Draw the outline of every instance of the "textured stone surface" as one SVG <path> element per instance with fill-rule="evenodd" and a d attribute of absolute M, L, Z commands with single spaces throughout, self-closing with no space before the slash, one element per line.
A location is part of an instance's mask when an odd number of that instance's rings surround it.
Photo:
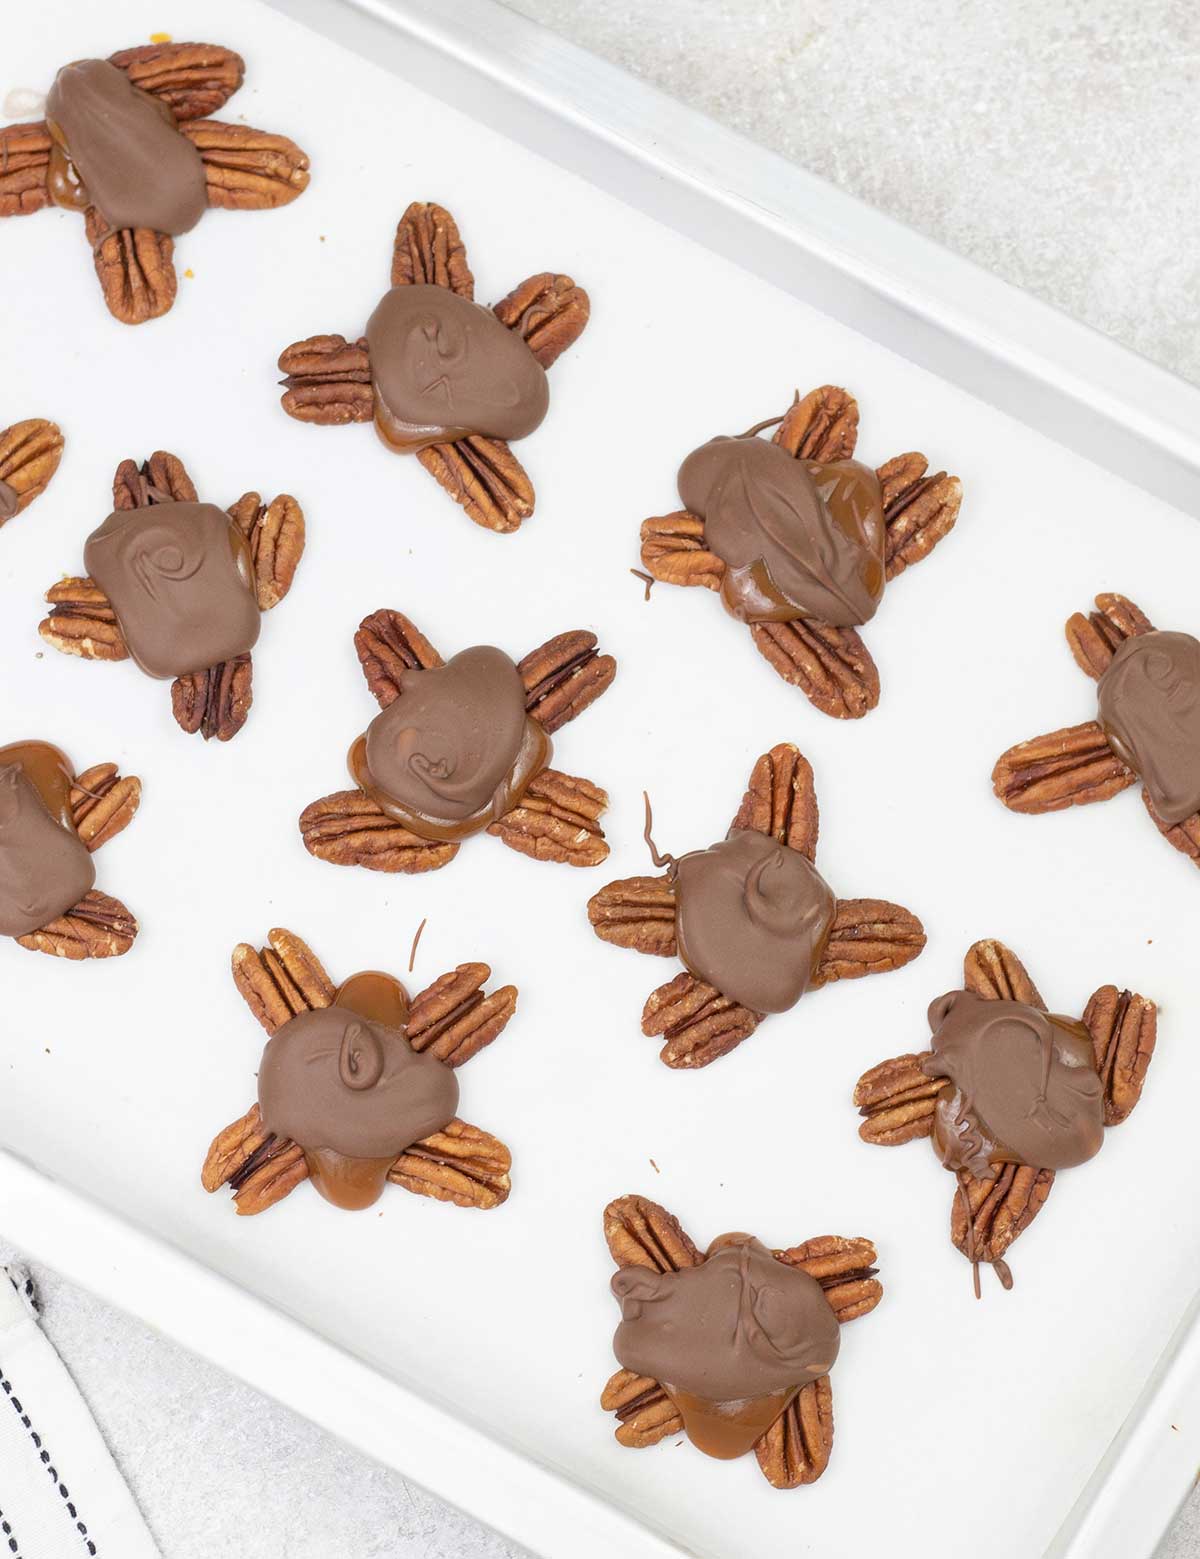
<path fill-rule="evenodd" d="M 1195 329 L 1200 283 L 1200 204 L 1195 197 L 1195 171 L 1200 162 L 1200 13 L 1186 0 L 1060 0 L 890 0 L 592 0 L 508 0 L 509 5 L 615 62 L 1186 377 L 1200 381 L 1200 336 Z"/>

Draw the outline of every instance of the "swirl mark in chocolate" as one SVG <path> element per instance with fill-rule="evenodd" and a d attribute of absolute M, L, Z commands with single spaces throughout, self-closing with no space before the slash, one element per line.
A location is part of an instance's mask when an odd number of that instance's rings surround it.
<path fill-rule="evenodd" d="M 110 601 L 131 654 L 143 671 L 156 678 L 169 678 L 201 671 L 250 650 L 258 639 L 261 623 L 246 541 L 224 512 L 210 503 L 164 502 L 137 509 L 112 513 L 86 541 L 84 555 L 86 569 Z"/>
<path fill-rule="evenodd" d="M 745 1235 L 727 1235 L 714 1243 L 705 1262 L 680 1271 L 661 1273 L 642 1267 L 621 1268 L 610 1283 L 623 1313 L 612 1346 L 623 1367 L 659 1381 L 681 1412 L 689 1439 L 708 1454 L 723 1458 L 741 1455 L 767 1430 L 802 1386 L 830 1372 L 840 1346 L 838 1322 L 818 1282 L 803 1270 L 778 1262 L 759 1241 Z"/>
<path fill-rule="evenodd" d="M 796 459 L 780 447 L 757 437 L 715 438 L 691 453 L 680 468 L 677 487 L 685 507 L 705 521 L 705 543 L 726 563 L 721 599 L 733 616 L 748 623 L 811 617 L 834 626 L 862 625 L 874 615 L 885 584 L 883 507 L 878 477 L 867 467 L 853 460 L 826 464 Z"/>
<path fill-rule="evenodd" d="M 168 104 L 134 86 L 125 71 L 101 59 L 88 59 L 65 66 L 58 73 L 46 99 L 46 115 L 54 146 L 51 154 L 50 187 L 54 203 L 78 210 L 94 203 L 112 230 L 143 228 L 174 235 L 191 230 L 207 207 L 204 165 L 194 144 L 180 133 Z"/>
<path fill-rule="evenodd" d="M 72 821 L 69 803 L 72 774 L 68 760 L 58 749 L 42 742 L 24 742 L 0 748 L 0 935 L 22 936 L 44 927 L 78 903 L 95 885 L 95 870 L 90 853 L 79 838 Z"/>
<path fill-rule="evenodd" d="M 369 320 L 366 331 L 373 384 L 377 430 L 390 447 L 405 452 L 477 434 L 500 439 L 518 439 L 531 433 L 543 420 L 550 400 L 545 372 L 521 337 L 501 324 L 495 313 L 441 286 L 418 284 L 398 286 L 385 294 Z"/>
<path fill-rule="evenodd" d="M 524 688 L 514 663 L 499 648 L 478 646 L 462 651 L 441 667 L 403 671 L 400 696 L 379 714 L 350 751 L 350 769 L 355 781 L 385 809 L 421 837 L 456 841 L 482 829 L 517 805 L 530 781 L 549 762 L 550 742 L 542 727 L 526 714 Z"/>
<path fill-rule="evenodd" d="M 933 1144 L 945 1167 L 984 1179 L 993 1178 L 999 1164 L 1014 1163 L 1041 1169 L 1064 1169 L 1087 1161 L 1099 1151 L 1104 1133 L 1103 1086 L 1096 1071 L 1091 1039 L 1081 1022 L 1014 1001 L 985 999 L 970 991 L 955 991 L 936 999 L 928 1010 L 933 1052 L 921 1064 L 928 1076 L 947 1079 L 935 1110 Z"/>
<path fill-rule="evenodd" d="M 1157 812 L 1166 823 L 1173 826 L 1200 811 L 1200 641 L 1185 633 L 1156 630 L 1128 638 L 1120 645 L 1099 681 L 1098 698 L 1100 724 L 1118 756 L 1141 777 Z"/>
<path fill-rule="evenodd" d="M 689 970 L 733 1000 L 759 1013 L 784 1011 L 795 1005 L 807 988 L 824 947 L 834 914 L 835 896 L 807 857 L 756 831 L 734 830 L 720 844 L 684 855 L 676 862 L 677 942 L 680 957 Z"/>

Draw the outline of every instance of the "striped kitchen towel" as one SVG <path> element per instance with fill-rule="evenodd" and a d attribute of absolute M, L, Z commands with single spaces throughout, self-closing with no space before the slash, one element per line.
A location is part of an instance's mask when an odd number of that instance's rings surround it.
<path fill-rule="evenodd" d="M 0 1559 L 160 1559 L 159 1553 L 79 1391 L 39 1325 L 33 1284 L 23 1269 L 0 1267 Z"/>

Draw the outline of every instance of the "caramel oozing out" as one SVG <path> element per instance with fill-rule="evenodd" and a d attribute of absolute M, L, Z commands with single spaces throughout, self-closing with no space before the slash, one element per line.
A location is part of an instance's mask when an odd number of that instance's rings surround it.
<path fill-rule="evenodd" d="M 14 743 L 0 749 L 0 767 L 16 764 L 36 791 L 53 818 L 73 833 L 77 833 L 70 801 L 74 778 L 71 762 L 61 750 L 51 744 L 36 740 Z"/>
<path fill-rule="evenodd" d="M 680 1413 L 688 1439 L 702 1452 L 717 1459 L 734 1459 L 748 1452 L 786 1410 L 799 1391 L 799 1386 L 768 1395 L 727 1402 L 713 1402 L 664 1383 L 663 1388 Z"/>
<path fill-rule="evenodd" d="M 304 1153 L 311 1180 L 320 1194 L 337 1207 L 347 1210 L 362 1210 L 378 1200 L 387 1184 L 387 1175 L 395 1158 L 354 1158 L 327 1148 L 305 1149 Z M 338 987 L 333 1004 L 348 1009 L 368 1020 L 402 1030 L 407 1020 L 409 1005 L 407 993 L 401 982 L 385 972 L 372 970 L 355 973 Z"/>

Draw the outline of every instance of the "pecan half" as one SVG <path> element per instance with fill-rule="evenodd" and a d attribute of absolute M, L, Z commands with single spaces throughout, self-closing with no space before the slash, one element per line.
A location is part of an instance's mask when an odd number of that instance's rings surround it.
<path fill-rule="evenodd" d="M 1092 995 L 1083 1014 L 1083 1022 L 1092 1037 L 1097 1070 L 1104 1084 L 1105 1125 L 1119 1125 L 1129 1116 L 1140 1098 L 1146 1073 L 1154 1051 L 1157 1034 L 1157 1008 L 1155 1003 L 1136 993 L 1106 984 Z"/>
<path fill-rule="evenodd" d="M 932 1131 L 937 1097 L 945 1085 L 943 1079 L 929 1077 L 920 1067 L 927 1051 L 892 1058 L 870 1069 L 861 1076 L 854 1090 L 854 1104 L 865 1118 L 858 1131 L 863 1141 L 876 1145 L 898 1145 L 929 1136 Z"/>
<path fill-rule="evenodd" d="M 551 734 L 577 717 L 582 711 L 603 694 L 615 677 L 616 661 L 612 656 L 598 654 L 596 634 L 583 630 L 573 630 L 556 636 L 528 654 L 519 662 L 517 668 L 526 690 L 526 710 Z"/>
<path fill-rule="evenodd" d="M 1108 799 L 1136 782 L 1136 776 L 1113 751 L 1101 727 L 1095 720 L 1022 741 L 1003 753 L 994 766 L 992 778 L 994 792 L 1006 807 L 1018 813 L 1042 814 Z"/>
<path fill-rule="evenodd" d="M 1194 814 L 1177 825 L 1170 825 L 1160 817 L 1147 791 L 1143 787 L 1142 794 L 1143 802 L 1153 822 L 1165 839 L 1175 848 L 1190 858 L 1194 864 L 1200 865 L 1200 814 Z"/>
<path fill-rule="evenodd" d="M 375 415 L 369 358 L 365 337 L 350 343 L 341 335 L 318 335 L 293 344 L 285 349 L 278 359 L 278 367 L 286 376 L 281 382 L 285 389 L 281 404 L 286 412 L 297 420 L 330 426 L 370 422 Z"/>
<path fill-rule="evenodd" d="M 244 78 L 244 63 L 240 56 L 228 49 L 211 44 L 171 42 L 145 45 L 124 50 L 109 56 L 109 62 L 126 71 L 134 85 L 168 104 L 178 121 L 189 121 L 216 112 L 241 85 Z"/>
<path fill-rule="evenodd" d="M 833 923 L 819 964 L 809 987 L 814 989 L 836 981 L 899 969 L 917 957 L 927 943 L 921 921 L 903 906 L 873 899 L 837 900 Z"/>
<path fill-rule="evenodd" d="M 662 1273 L 682 1270 L 701 1264 L 704 1257 L 673 1214 L 652 1200 L 638 1195 L 625 1195 L 606 1205 L 603 1216 L 604 1235 L 612 1258 L 618 1268 L 640 1266 Z"/>
<path fill-rule="evenodd" d="M 814 1482 L 825 1472 L 831 1453 L 834 1429 L 830 1379 L 826 1374 L 803 1387 L 784 1413 L 755 1445 L 755 1455 L 764 1477 L 774 1488 L 787 1489 Z"/>
<path fill-rule="evenodd" d="M 16 939 L 25 948 L 74 961 L 122 956 L 130 949 L 138 931 L 138 922 L 121 902 L 93 889 L 68 912 L 36 931 Z"/>
<path fill-rule="evenodd" d="M 392 873 L 423 873 L 444 867 L 459 851 L 458 843 L 433 842 L 412 834 L 360 790 L 346 790 L 326 796 L 306 806 L 298 821 L 305 848 L 316 857 L 329 863 Z"/>
<path fill-rule="evenodd" d="M 819 710 L 836 718 L 859 719 L 876 706 L 880 695 L 879 673 L 858 632 L 852 628 L 835 627 L 806 618 L 788 622 L 767 622 L 750 625 L 755 646 L 785 681 L 801 689 Z"/>
<path fill-rule="evenodd" d="M 416 1052 L 428 1052 L 450 1067 L 461 1066 L 498 1037 L 515 1013 L 518 993 L 511 984 L 487 995 L 483 989 L 492 971 L 486 963 L 466 963 L 441 976 L 415 998 L 410 1008 L 406 1030 L 409 1043 Z"/>
<path fill-rule="evenodd" d="M 521 336 L 544 369 L 548 369 L 583 333 L 590 315 L 590 301 L 587 293 L 576 285 L 571 277 L 544 272 L 527 278 L 494 307 L 494 312 L 503 324 Z"/>
<path fill-rule="evenodd" d="M 587 910 L 590 924 L 601 939 L 618 946 L 649 954 L 672 957 L 677 951 L 675 931 L 676 907 L 674 888 L 668 875 L 646 876 L 619 880 L 608 884 L 589 900 Z"/>
<path fill-rule="evenodd" d="M 805 855 L 810 861 L 814 859 L 819 827 L 819 814 L 811 765 L 793 744 L 783 743 L 775 746 L 757 760 L 751 773 L 748 786 L 731 827 L 738 830 L 753 830 L 773 837 L 780 843 Z"/>
<path fill-rule="evenodd" d="M 267 1132 L 256 1102 L 247 1114 L 218 1134 L 211 1144 L 202 1167 L 201 1181 L 205 1191 L 214 1192 L 227 1184 L 234 1190 L 235 1211 L 242 1216 L 258 1214 L 279 1202 L 308 1177 L 308 1168 L 302 1149 L 295 1143 Z"/>
<path fill-rule="evenodd" d="M 534 859 L 580 867 L 592 867 L 605 861 L 610 850 L 598 821 L 609 803 L 607 793 L 587 780 L 547 768 L 538 773 L 530 783 L 519 805 L 489 826 L 487 831 L 511 848 Z"/>
<path fill-rule="evenodd" d="M 460 504 L 471 519 L 482 527 L 501 533 L 514 531 L 533 513 L 535 501 L 534 489 L 526 472 L 505 441 L 472 435 L 457 442 L 430 446 L 417 452 L 418 461 L 438 482 L 454 501 Z"/>
<path fill-rule="evenodd" d="M 468 299 L 474 297 L 474 279 L 467 263 L 466 252 L 455 220 L 445 208 L 434 203 L 413 202 L 405 211 L 399 222 L 394 242 L 391 285 L 428 284 L 445 287 Z"/>
<path fill-rule="evenodd" d="M 798 1246 L 773 1252 L 777 1260 L 791 1266 L 800 1267 L 819 1283 L 840 1324 L 845 1324 L 872 1311 L 882 1298 L 883 1289 L 876 1277 L 876 1251 L 872 1242 L 862 1237 L 820 1236 L 807 1240 Z"/>
<path fill-rule="evenodd" d="M 1135 604 L 1122 595 L 1115 593 L 1102 593 L 1095 597 L 1096 610 L 1087 615 L 1076 613 L 1068 620 L 1065 630 L 1068 643 L 1076 662 L 1085 673 L 1098 681 L 1119 645 L 1128 638 L 1153 630 L 1153 624 Z"/>
<path fill-rule="evenodd" d="M 373 612 L 362 620 L 354 638 L 355 648 L 370 690 L 382 707 L 386 707 L 400 695 L 401 677 L 404 670 L 440 667 L 444 663 L 437 651 L 414 624 L 401 613 L 385 608 Z"/>
<path fill-rule="evenodd" d="M 178 287 L 173 262 L 173 240 L 170 236 L 147 229 L 110 229 L 95 207 L 88 207 L 85 216 L 85 229 L 106 306 L 114 317 L 123 323 L 136 325 L 165 314 L 173 304 Z"/>
<path fill-rule="evenodd" d="M 114 475 L 113 490 L 114 508 L 123 511 L 146 507 L 157 501 L 195 502 L 198 495 L 182 461 L 171 453 L 159 449 L 140 465 L 132 459 L 122 461 Z"/>
<path fill-rule="evenodd" d="M 259 493 L 249 492 L 227 511 L 249 543 L 255 578 L 256 597 L 260 610 L 266 612 L 280 603 L 289 592 L 305 546 L 305 524 L 303 512 L 296 500 L 288 494 L 279 495 L 268 505 L 263 505 Z"/>
<path fill-rule="evenodd" d="M 46 592 L 45 599 L 53 610 L 39 623 L 38 632 L 45 641 L 61 652 L 96 661 L 120 661 L 128 658 L 128 650 L 108 599 L 89 577 L 65 577 Z"/>
<path fill-rule="evenodd" d="M 602 1409 L 615 1413 L 619 1421 L 615 1436 L 619 1443 L 628 1448 L 645 1448 L 658 1443 L 669 1435 L 683 1431 L 683 1420 L 660 1384 L 654 1380 L 620 1368 L 607 1382 L 600 1399 Z"/>
<path fill-rule="evenodd" d="M 982 1181 L 964 1173 L 959 1178 L 962 1190 L 956 1189 L 951 1208 L 951 1240 L 965 1256 L 971 1248 L 977 1260 L 990 1263 L 999 1261 L 1011 1245 L 1028 1227 L 1044 1205 L 1054 1181 L 1055 1171 L 1008 1164 L 1001 1167 L 994 1181 Z M 964 1190 L 971 1209 L 973 1245 L 968 1245 L 967 1215 L 963 1203 Z"/>
<path fill-rule="evenodd" d="M 724 996 L 713 987 L 686 971 L 652 992 L 643 1009 L 642 1030 L 648 1036 L 664 1036 L 666 1041 L 660 1052 L 660 1059 L 673 1069 L 693 1069 L 708 1065 L 729 1052 L 753 1033 L 761 1020 L 759 1015 Z"/>
<path fill-rule="evenodd" d="M 798 458 L 823 462 L 846 460 L 852 457 L 857 443 L 859 412 L 856 400 L 845 389 L 826 384 L 812 391 L 802 399 L 797 395 L 773 437 L 773 441 Z"/>
<path fill-rule="evenodd" d="M 273 928 L 268 934 L 268 946 L 260 951 L 245 943 L 237 944 L 231 957 L 231 967 L 235 985 L 257 1020 L 270 1036 L 291 1017 L 305 1011 L 325 1008 L 334 1001 L 335 988 L 321 962 L 303 940 L 284 928 Z"/>
<path fill-rule="evenodd" d="M 215 208 L 241 210 L 273 209 L 288 204 L 304 191 L 309 181 L 309 157 L 289 138 L 240 125 L 206 119 L 185 124 L 181 131 L 199 152 L 204 167 L 208 205 Z"/>
<path fill-rule="evenodd" d="M 412 1192 L 462 1207 L 489 1210 L 503 1204 L 510 1192 L 511 1155 L 507 1147 L 491 1134 L 456 1118 L 442 1130 L 413 1145 L 397 1158 L 388 1175 L 389 1180 Z"/>
<path fill-rule="evenodd" d="M 1047 1011 L 1045 1003 L 1020 959 L 1003 943 L 995 939 L 984 939 L 973 944 L 964 957 L 964 987 L 987 999 L 1013 1000 Z"/>
<path fill-rule="evenodd" d="M 75 777 L 70 793 L 69 802 L 76 831 L 89 850 L 94 852 L 123 831 L 133 819 L 140 803 L 141 783 L 137 777 L 122 777 L 114 763 L 92 766 Z"/>
<path fill-rule="evenodd" d="M 877 470 L 884 502 L 886 579 L 890 582 L 909 567 L 923 560 L 955 525 L 961 505 L 962 489 L 960 480 L 943 472 L 928 475 L 926 458 L 917 452 L 894 457 Z"/>
<path fill-rule="evenodd" d="M 252 703 L 252 661 L 248 652 L 201 672 L 188 674 L 175 679 L 171 688 L 172 710 L 177 723 L 188 734 L 200 733 L 206 741 L 214 737 L 222 742 L 230 741 L 244 725 Z"/>
<path fill-rule="evenodd" d="M 45 121 L 10 125 L 0 130 L 0 218 L 33 213 L 48 204 L 49 197 L 47 181 L 52 142 Z"/>
<path fill-rule="evenodd" d="M 17 496 L 18 514 L 45 490 L 59 465 L 64 445 L 62 433 L 56 424 L 45 419 L 35 418 L 18 422 L 0 432 L 0 481 L 13 489 Z"/>
<path fill-rule="evenodd" d="M 641 557 L 644 567 L 657 581 L 684 586 L 701 586 L 714 590 L 720 589 L 725 570 L 724 560 L 704 547 L 704 521 L 686 511 L 678 511 L 665 516 L 648 518 L 641 525 Z"/>

